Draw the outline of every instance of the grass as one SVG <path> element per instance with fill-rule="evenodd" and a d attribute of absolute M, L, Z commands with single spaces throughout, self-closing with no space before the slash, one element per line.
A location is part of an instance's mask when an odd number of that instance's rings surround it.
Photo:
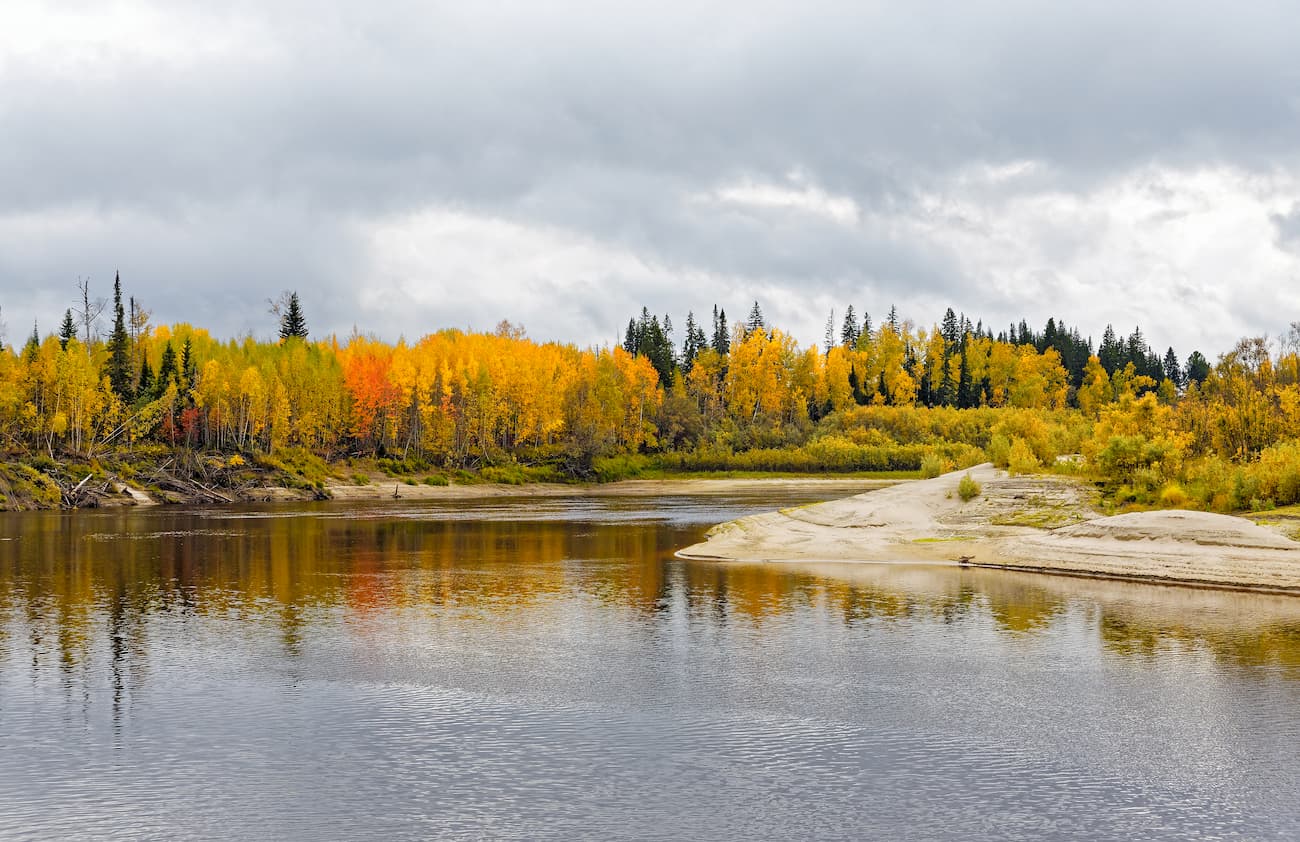
<path fill-rule="evenodd" d="M 46 474 L 26 464 L 14 462 L 0 464 L 0 509 L 11 508 L 18 510 L 38 508 L 57 508 L 62 500 L 62 495 L 57 484 Z"/>
<path fill-rule="evenodd" d="M 1085 519 L 1073 507 L 1063 505 L 1029 509 L 1012 514 L 992 518 L 989 523 L 1000 526 L 1023 526 L 1044 529 L 1053 529 L 1083 523 Z"/>

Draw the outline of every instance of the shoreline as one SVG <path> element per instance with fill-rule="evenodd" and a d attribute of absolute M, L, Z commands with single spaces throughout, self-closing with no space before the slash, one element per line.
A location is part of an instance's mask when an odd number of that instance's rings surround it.
<path fill-rule="evenodd" d="M 330 480 L 318 489 L 297 488 L 278 484 L 254 485 L 235 488 L 196 486 L 191 493 L 147 488 L 115 477 L 96 481 L 80 505 L 71 506 L 28 498 L 11 498 L 8 508 L 0 497 L 0 512 L 142 507 L 178 507 L 259 503 L 454 500 L 469 500 L 515 497 L 560 497 L 567 496 L 620 497 L 728 494 L 759 492 L 766 488 L 802 489 L 812 492 L 824 491 L 828 498 L 884 488 L 911 480 L 868 476 L 803 476 L 628 479 L 602 483 L 596 482 L 555 483 L 535 482 L 516 484 L 485 482 L 411 485 L 389 476 L 374 473 L 366 485 Z"/>
<path fill-rule="evenodd" d="M 1009 476 L 987 464 L 970 469 L 823 504 L 747 517 L 714 527 L 703 542 L 677 551 L 678 558 L 694 560 L 775 562 L 918 563 L 1201 587 L 1239 589 L 1300 596 L 1300 544 L 1282 532 L 1239 517 L 1179 510 L 1134 513 L 1105 517 L 1095 509 L 1093 489 L 1083 483 L 1059 476 Z M 968 502 L 961 501 L 956 486 L 968 472 L 982 487 L 981 494 Z"/>
<path fill-rule="evenodd" d="M 908 480 L 865 478 L 774 477 L 761 479 L 735 478 L 628 479 L 604 483 L 528 483 L 516 485 L 487 483 L 451 484 L 445 486 L 409 485 L 389 479 L 382 483 L 361 486 L 352 484 L 325 485 L 331 500 L 344 502 L 360 500 L 409 499 L 413 500 L 474 499 L 501 497 L 557 497 L 574 495 L 619 497 L 725 494 L 749 491 L 757 491 L 779 484 L 782 488 L 825 489 L 830 495 L 848 488 L 882 489 Z"/>

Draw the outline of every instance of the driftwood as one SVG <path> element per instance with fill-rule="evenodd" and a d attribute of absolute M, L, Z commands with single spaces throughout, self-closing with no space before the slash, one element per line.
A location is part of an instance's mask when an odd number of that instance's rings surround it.
<path fill-rule="evenodd" d="M 87 496 L 83 494 L 83 490 L 92 478 L 93 474 L 89 474 L 71 489 L 65 487 L 59 482 L 63 505 L 68 508 L 77 508 L 82 506 L 86 502 Z"/>
<path fill-rule="evenodd" d="M 185 498 L 207 502 L 219 502 L 230 503 L 235 502 L 235 498 L 195 479 L 181 477 L 161 467 L 154 470 L 150 477 L 151 484 L 163 490 L 177 494 Z"/>

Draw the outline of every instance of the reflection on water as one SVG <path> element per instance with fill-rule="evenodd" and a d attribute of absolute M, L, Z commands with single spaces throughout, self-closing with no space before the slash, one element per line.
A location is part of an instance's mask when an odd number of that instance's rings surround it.
<path fill-rule="evenodd" d="M 714 522 L 807 500 L 792 492 L 724 496 L 543 499 L 0 515 L 0 836 L 174 838 L 792 838 L 1294 838 L 1300 817 L 1300 599 L 935 567 L 686 563 L 670 557 Z"/>

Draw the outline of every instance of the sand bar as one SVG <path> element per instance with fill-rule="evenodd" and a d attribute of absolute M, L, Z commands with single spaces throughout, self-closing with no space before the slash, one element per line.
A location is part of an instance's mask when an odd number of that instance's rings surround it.
<path fill-rule="evenodd" d="M 1090 486 L 1064 477 L 1011 477 L 988 464 L 926 480 L 907 482 L 836 501 L 752 516 L 715 527 L 704 542 L 681 550 L 677 555 L 690 559 L 789 562 L 925 562 L 1219 587 L 1235 587 L 1300 594 L 1300 542 L 1243 518 L 1192 511 L 1141 512 L 1105 517 L 1093 509 L 1094 495 Z M 982 494 L 967 503 L 960 500 L 956 486 L 966 472 L 982 485 Z"/>

